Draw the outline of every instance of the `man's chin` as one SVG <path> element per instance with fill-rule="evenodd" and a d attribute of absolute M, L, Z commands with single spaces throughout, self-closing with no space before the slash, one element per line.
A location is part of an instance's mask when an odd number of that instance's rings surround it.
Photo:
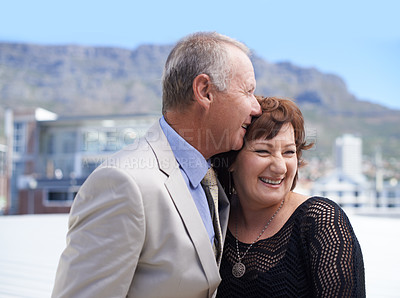
<path fill-rule="evenodd" d="M 243 139 L 239 139 L 241 140 L 236 141 L 233 145 L 231 149 L 232 150 L 240 150 L 243 146 Z"/>

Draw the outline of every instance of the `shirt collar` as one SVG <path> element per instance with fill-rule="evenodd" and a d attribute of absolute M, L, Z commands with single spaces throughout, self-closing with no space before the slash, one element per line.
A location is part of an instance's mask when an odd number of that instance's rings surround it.
<path fill-rule="evenodd" d="M 160 125 L 171 147 L 176 159 L 179 164 L 181 169 L 184 171 L 193 187 L 197 187 L 207 172 L 210 166 L 210 162 L 205 159 L 202 154 L 186 141 L 168 124 L 163 116 L 160 119 Z"/>

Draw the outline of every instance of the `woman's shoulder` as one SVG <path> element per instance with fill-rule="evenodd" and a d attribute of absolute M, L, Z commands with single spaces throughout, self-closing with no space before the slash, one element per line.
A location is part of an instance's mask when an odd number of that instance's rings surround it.
<path fill-rule="evenodd" d="M 319 196 L 311 196 L 306 199 L 300 206 L 302 206 L 306 208 L 307 209 L 316 209 L 321 211 L 322 212 L 329 210 L 336 209 L 341 209 L 341 208 L 337 203 L 330 199 L 325 197 Z"/>
<path fill-rule="evenodd" d="M 299 213 L 297 219 L 299 223 L 304 229 L 304 231 L 313 231 L 317 233 L 319 232 L 330 235 L 348 233 L 348 235 L 353 234 L 353 228 L 347 215 L 343 209 L 335 202 L 325 197 L 314 196 L 307 199 L 298 209 Z"/>
<path fill-rule="evenodd" d="M 307 199 L 300 205 L 298 207 L 295 213 L 297 213 L 303 217 L 310 217 L 316 219 L 327 221 L 330 221 L 338 217 L 344 217 L 347 221 L 347 216 L 341 207 L 337 203 L 333 201 L 328 198 L 319 196 L 312 196 Z"/>

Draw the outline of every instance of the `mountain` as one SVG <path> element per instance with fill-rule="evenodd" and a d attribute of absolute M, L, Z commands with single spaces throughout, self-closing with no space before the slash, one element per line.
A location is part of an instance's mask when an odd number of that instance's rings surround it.
<path fill-rule="evenodd" d="M 172 46 L 143 45 L 133 50 L 108 47 L 93 47 L 74 45 L 49 46 L 18 43 L 0 43 L 0 121 L 3 126 L 3 112 L 6 107 L 17 108 L 23 106 L 35 107 L 40 106 L 62 115 L 119 114 L 161 111 L 161 76 L 164 63 Z M 316 140 L 316 153 L 320 155 L 330 155 L 334 138 L 344 133 L 351 133 L 363 136 L 364 153 L 371 156 L 379 145 L 384 156 L 400 158 L 400 111 L 358 99 L 348 91 L 346 84 L 339 76 L 323 73 L 314 68 L 302 68 L 288 62 L 270 63 L 255 54 L 252 58 L 257 80 L 257 94 L 267 96 L 281 96 L 295 99 L 303 111 L 305 116 L 310 139 Z"/>

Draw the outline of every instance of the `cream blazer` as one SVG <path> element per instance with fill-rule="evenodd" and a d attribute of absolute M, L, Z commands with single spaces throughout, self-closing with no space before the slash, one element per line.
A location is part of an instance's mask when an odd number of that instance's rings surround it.
<path fill-rule="evenodd" d="M 141 297 L 145 298 L 158 297 L 213 297 L 220 282 L 219 272 L 207 233 L 169 144 L 158 122 L 157 122 L 142 139 L 112 156 L 91 174 L 82 186 L 72 205 L 68 224 L 67 245 L 61 256 L 56 275 L 52 297 L 77 297 L 82 298 L 97 297 Z M 219 192 L 219 205 L 220 219 L 224 238 L 226 233 L 229 210 L 229 203 L 224 192 Z"/>

